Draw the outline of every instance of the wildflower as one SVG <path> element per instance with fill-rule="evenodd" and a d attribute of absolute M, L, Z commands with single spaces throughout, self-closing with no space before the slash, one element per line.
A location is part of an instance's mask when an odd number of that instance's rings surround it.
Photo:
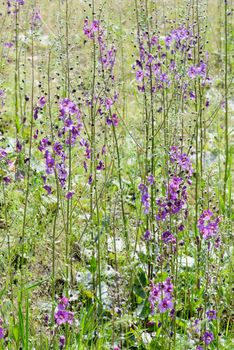
<path fill-rule="evenodd" d="M 60 144 L 57 140 L 54 144 L 53 149 L 56 155 L 60 155 L 59 156 L 63 155 L 63 148 L 61 144 L 61 142 Z"/>
<path fill-rule="evenodd" d="M 16 152 L 19 153 L 22 151 L 22 145 L 17 138 L 16 145 Z"/>
<path fill-rule="evenodd" d="M 64 187 L 66 182 L 67 176 L 67 171 L 64 163 L 62 162 L 57 164 L 56 163 L 56 167 L 58 172 L 58 178 L 60 183 L 62 187 Z"/>
<path fill-rule="evenodd" d="M 88 180 L 88 184 L 91 185 L 93 181 L 93 179 L 92 175 L 90 175 Z"/>
<path fill-rule="evenodd" d="M 67 323 L 68 319 L 68 312 L 65 310 L 61 310 L 59 309 L 55 314 L 55 321 L 57 325 L 61 325 Z"/>
<path fill-rule="evenodd" d="M 99 162 L 96 168 L 98 170 L 103 170 L 105 168 L 104 163 L 103 161 L 99 161 Z"/>
<path fill-rule="evenodd" d="M 149 209 L 150 205 L 149 200 L 150 202 L 150 197 L 148 191 L 148 187 L 146 185 L 142 184 L 141 183 L 138 187 L 141 192 L 141 201 L 143 205 L 145 208 L 144 213 L 147 214 L 149 213 Z"/>
<path fill-rule="evenodd" d="M 157 36 L 153 36 L 151 39 L 151 45 L 156 45 L 158 42 L 158 37 Z"/>
<path fill-rule="evenodd" d="M 118 126 L 119 121 L 117 116 L 118 115 L 114 114 L 112 116 L 112 123 L 115 127 Z"/>
<path fill-rule="evenodd" d="M 8 176 L 4 176 L 3 179 L 4 183 L 7 185 L 11 183 L 12 181 L 12 179 Z"/>
<path fill-rule="evenodd" d="M 5 334 L 5 330 L 1 327 L 0 328 L 0 339 L 3 339 Z"/>
<path fill-rule="evenodd" d="M 38 9 L 34 9 L 32 17 L 32 29 L 34 29 L 40 24 L 42 19 L 41 17 L 40 10 Z"/>
<path fill-rule="evenodd" d="M 53 172 L 55 164 L 54 158 L 52 158 L 50 153 L 48 152 L 50 151 L 46 151 L 45 155 L 46 161 L 46 172 L 47 174 L 51 174 Z"/>
<path fill-rule="evenodd" d="M 139 83 L 140 82 L 143 80 L 144 76 L 144 72 L 142 70 L 138 70 L 137 72 L 136 70 L 136 79 Z"/>
<path fill-rule="evenodd" d="M 38 118 L 39 108 L 37 107 L 35 108 L 34 109 L 34 113 L 33 114 L 34 120 L 37 120 Z"/>
<path fill-rule="evenodd" d="M 60 305 L 64 305 L 62 306 L 67 307 L 69 303 L 69 299 L 67 297 L 63 296 L 62 296 L 60 300 Z"/>
<path fill-rule="evenodd" d="M 64 296 L 60 299 L 60 303 L 58 305 L 57 310 L 54 317 L 55 317 L 56 324 L 58 325 L 67 324 L 65 323 L 72 325 L 74 319 L 74 315 L 73 312 L 66 310 L 67 305 L 68 307 L 69 299 Z"/>
<path fill-rule="evenodd" d="M 149 241 L 151 237 L 151 233 L 150 230 L 146 230 L 143 236 L 144 240 L 148 241 L 148 239 Z"/>
<path fill-rule="evenodd" d="M 174 237 L 170 231 L 167 231 L 163 232 L 162 236 L 162 240 L 166 243 L 175 243 L 176 241 L 175 237 Z"/>
<path fill-rule="evenodd" d="M 166 298 L 162 300 L 161 300 L 158 305 L 158 310 L 159 308 L 160 313 L 163 313 L 167 311 L 167 310 L 171 310 L 173 307 L 173 303 L 171 299 L 170 298 Z"/>
<path fill-rule="evenodd" d="M 191 100 L 195 100 L 196 96 L 194 92 L 192 91 L 190 91 L 189 94 Z"/>
<path fill-rule="evenodd" d="M 10 48 L 14 45 L 13 44 L 12 42 L 5 42 L 4 45 L 5 47 Z"/>
<path fill-rule="evenodd" d="M 107 110 L 110 110 L 112 105 L 113 105 L 113 101 L 109 98 L 106 98 L 105 102 L 105 106 Z"/>
<path fill-rule="evenodd" d="M 69 191 L 68 193 L 67 191 L 66 198 L 67 200 L 68 198 L 68 200 L 72 198 L 75 192 L 76 191 Z"/>
<path fill-rule="evenodd" d="M 6 158 L 7 154 L 7 153 L 4 149 L 0 148 L 0 159 Z"/>
<path fill-rule="evenodd" d="M 160 313 L 164 313 L 168 310 L 172 310 L 173 308 L 172 294 L 173 292 L 173 285 L 170 278 L 168 278 L 163 282 L 157 283 L 156 285 L 152 282 L 151 281 L 149 300 L 151 308 L 151 313 L 154 313 L 156 305 L 157 303 L 157 307 Z"/>
<path fill-rule="evenodd" d="M 206 315 L 209 321 L 212 320 L 218 319 L 217 318 L 217 314 L 215 310 L 208 310 L 206 313 Z"/>
<path fill-rule="evenodd" d="M 63 335 L 61 336 L 60 337 L 59 341 L 60 349 L 63 349 L 64 348 L 66 339 L 64 335 Z"/>
<path fill-rule="evenodd" d="M 202 337 L 202 340 L 206 343 L 204 344 L 208 345 L 214 340 L 214 336 L 212 332 L 206 331 Z"/>
<path fill-rule="evenodd" d="M 49 142 L 48 138 L 43 138 L 40 142 L 38 149 L 42 152 L 50 145 L 50 140 Z"/>
<path fill-rule="evenodd" d="M 45 96 L 41 96 L 39 100 L 38 99 L 38 104 L 40 108 L 43 108 L 44 107 L 46 103 L 46 99 Z"/>
<path fill-rule="evenodd" d="M 204 210 L 200 217 L 198 221 L 198 228 L 204 239 L 206 240 L 217 235 L 218 231 L 218 227 L 220 220 L 220 219 L 218 216 L 216 219 L 212 220 L 210 219 L 212 218 L 214 214 L 208 209 L 209 210 Z"/>
<path fill-rule="evenodd" d="M 149 184 L 149 185 L 153 185 L 155 181 L 155 179 L 153 175 L 151 173 L 147 178 L 147 180 Z"/>
<path fill-rule="evenodd" d="M 50 186 L 46 185 L 45 184 L 43 188 L 47 191 L 48 194 L 51 194 L 52 190 Z"/>

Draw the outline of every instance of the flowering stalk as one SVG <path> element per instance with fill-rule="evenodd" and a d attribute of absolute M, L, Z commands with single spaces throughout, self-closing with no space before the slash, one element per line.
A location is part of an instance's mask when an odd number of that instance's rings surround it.
<path fill-rule="evenodd" d="M 72 210 L 71 205 L 72 207 L 72 198 L 71 200 L 67 200 L 67 206 L 66 229 L 66 248 L 65 252 L 66 260 L 66 274 L 65 289 L 66 295 L 68 298 L 69 278 L 69 267 L 71 262 L 70 255 L 70 242 L 72 231 L 72 213 L 71 215 Z M 65 89 L 68 99 L 70 98 L 70 75 L 69 52 L 69 31 L 68 24 L 69 26 L 68 11 L 68 0 L 66 0 L 65 4 L 66 8 L 66 13 L 65 17 L 66 25 L 66 31 L 65 35 L 66 45 L 66 84 Z M 71 140 L 71 131 L 69 131 L 69 142 L 68 149 L 69 147 L 68 154 L 68 194 L 71 190 L 72 184 L 72 171 L 71 164 L 72 160 L 71 147 L 72 147 Z"/>
<path fill-rule="evenodd" d="M 226 203 L 226 190 L 229 174 L 229 121 L 228 100 L 228 17 L 228 13 L 227 0 L 224 0 L 224 33 L 225 43 L 224 72 L 225 76 L 224 77 L 224 81 L 225 109 L 225 166 L 224 177 L 223 198 L 223 207 L 228 209 L 229 203 Z M 227 210 L 227 213 L 229 213 L 229 210 Z"/>
<path fill-rule="evenodd" d="M 23 222 L 21 238 L 21 253 L 20 266 L 21 284 L 19 303 L 21 308 L 23 303 L 24 293 L 25 275 L 26 267 L 24 266 L 24 262 L 26 231 L 27 212 L 28 206 L 30 187 L 30 178 L 31 164 L 32 150 L 33 130 L 34 108 L 34 75 L 35 71 L 34 62 L 34 34 L 32 31 L 31 36 L 31 85 L 31 111 L 30 124 L 29 147 L 27 173 L 26 184 L 25 201 L 23 217 Z M 28 293 L 26 293 L 26 305 L 28 305 Z M 26 319 L 26 328 L 27 326 L 27 317 Z M 28 346 L 28 342 L 26 342 L 26 346 Z M 20 327 L 21 322 L 20 320 L 19 327 Z M 19 309 L 19 315 L 21 312 Z M 25 340 L 21 339 L 23 343 L 23 341 Z"/>

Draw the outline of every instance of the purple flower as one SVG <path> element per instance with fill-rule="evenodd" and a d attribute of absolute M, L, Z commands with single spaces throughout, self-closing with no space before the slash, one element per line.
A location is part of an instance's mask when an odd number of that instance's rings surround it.
<path fill-rule="evenodd" d="M 208 345 L 214 340 L 214 336 L 212 332 L 206 331 L 202 337 L 202 340 L 206 343 L 204 344 Z"/>
<path fill-rule="evenodd" d="M 169 298 L 165 298 L 161 300 L 158 305 L 158 310 L 159 308 L 160 313 L 164 313 L 168 310 L 171 310 L 173 307 L 173 303 L 171 299 Z"/>
<path fill-rule="evenodd" d="M 166 243 L 176 243 L 176 239 L 175 238 L 170 231 L 166 231 L 164 232 L 163 232 L 162 236 L 162 240 Z"/>
<path fill-rule="evenodd" d="M 34 109 L 34 113 L 33 114 L 34 120 L 37 120 L 38 119 L 39 107 L 35 107 Z"/>
<path fill-rule="evenodd" d="M 46 150 L 45 156 L 46 160 L 46 173 L 49 174 L 53 173 L 54 168 L 55 164 L 54 157 L 53 159 L 51 155 L 48 150 L 47 152 Z"/>
<path fill-rule="evenodd" d="M 143 236 L 144 240 L 148 241 L 149 240 L 151 239 L 151 234 L 150 230 L 146 230 Z"/>
<path fill-rule="evenodd" d="M 12 42 L 5 42 L 4 45 L 5 47 L 10 48 L 14 45 L 13 44 Z"/>
<path fill-rule="evenodd" d="M 112 117 L 112 123 L 115 127 L 118 126 L 119 120 L 116 114 L 113 114 Z"/>
<path fill-rule="evenodd" d="M 64 163 L 60 162 L 62 163 L 56 164 L 56 166 L 58 173 L 58 178 L 60 183 L 62 187 L 64 187 L 66 182 L 67 176 L 67 171 Z"/>
<path fill-rule="evenodd" d="M 88 184 L 91 185 L 93 183 L 93 179 L 92 175 L 90 175 L 88 180 Z"/>
<path fill-rule="evenodd" d="M 190 91 L 189 94 L 191 100 L 195 100 L 196 96 L 194 92 L 192 91 Z"/>
<path fill-rule="evenodd" d="M 161 292 L 158 286 L 159 285 L 154 285 L 152 281 L 151 283 L 151 288 L 150 292 L 149 299 L 148 298 L 150 305 L 151 309 L 151 313 L 154 313 L 155 305 L 155 303 L 159 302 L 161 297 Z"/>
<path fill-rule="evenodd" d="M 39 130 L 37 129 L 36 129 L 34 134 L 33 137 L 35 139 L 39 138 L 38 137 Z"/>
<path fill-rule="evenodd" d="M 148 191 L 148 187 L 146 185 L 142 184 L 141 183 L 138 187 L 141 192 L 141 201 L 145 209 L 144 212 L 146 214 L 150 213 L 149 212 L 150 204 L 149 200 L 150 202 L 150 197 Z"/>
<path fill-rule="evenodd" d="M 205 78 L 206 76 L 206 67 L 207 67 L 205 63 L 201 62 L 200 65 L 195 66 L 191 66 L 188 71 L 188 76 L 192 79 L 196 78 L 198 76 Z"/>
<path fill-rule="evenodd" d="M 203 347 L 200 345 L 199 344 L 196 348 L 196 350 L 203 350 Z"/>
<path fill-rule="evenodd" d="M 64 119 L 66 115 L 72 115 L 77 114 L 75 115 L 80 115 L 79 109 L 78 108 L 75 103 L 70 100 L 71 99 L 65 98 L 60 102 L 60 118 L 63 119 Z"/>
<path fill-rule="evenodd" d="M 73 196 L 75 192 L 76 191 L 69 191 L 68 193 L 67 191 L 66 198 L 66 199 L 70 200 Z"/>
<path fill-rule="evenodd" d="M 68 319 L 68 312 L 65 310 L 61 310 L 59 309 L 55 314 L 55 321 L 57 325 L 61 325 L 67 323 Z"/>
<path fill-rule="evenodd" d="M 218 216 L 216 219 L 212 220 L 210 219 L 212 218 L 214 214 L 208 209 L 209 210 L 204 210 L 200 217 L 198 221 L 198 228 L 204 239 L 206 240 L 217 235 L 219 227 L 218 227 L 220 220 L 220 219 Z"/>
<path fill-rule="evenodd" d="M 136 79 L 139 83 L 140 82 L 143 80 L 144 76 L 144 72 L 142 70 L 138 70 L 137 72 L 136 70 Z"/>
<path fill-rule="evenodd" d="M 40 10 L 38 9 L 34 9 L 32 17 L 32 29 L 33 29 L 38 25 L 40 24 L 42 19 L 41 17 Z"/>
<path fill-rule="evenodd" d="M 50 145 L 50 140 L 49 142 L 48 138 L 43 138 L 40 142 L 38 149 L 42 152 Z"/>
<path fill-rule="evenodd" d="M 3 180 L 5 184 L 6 185 L 10 184 L 12 181 L 12 180 L 9 176 L 5 176 L 4 175 Z"/>
<path fill-rule="evenodd" d="M 151 45 L 156 45 L 158 42 L 158 37 L 157 36 L 153 36 L 151 39 Z"/>
<path fill-rule="evenodd" d="M 73 124 L 73 120 L 69 118 L 67 118 L 66 120 L 65 118 L 64 125 L 64 129 L 65 131 L 69 131 L 72 130 Z"/>
<path fill-rule="evenodd" d="M 3 339 L 5 334 L 5 330 L 1 327 L 0 328 L 0 339 Z"/>
<path fill-rule="evenodd" d="M 153 185 L 155 181 L 155 179 L 153 175 L 151 173 L 147 178 L 147 180 L 149 184 L 149 185 Z"/>
<path fill-rule="evenodd" d="M 188 172 L 190 177 L 193 173 L 192 164 L 190 159 L 186 154 L 182 154 L 178 156 L 177 160 L 179 165 L 183 170 Z"/>
<path fill-rule="evenodd" d="M 113 105 L 113 101 L 109 98 L 106 98 L 105 101 L 105 106 L 107 110 L 110 110 L 112 105 Z"/>
<path fill-rule="evenodd" d="M 50 186 L 46 185 L 45 184 L 43 188 L 47 191 L 48 194 L 51 194 L 52 190 Z"/>
<path fill-rule="evenodd" d="M 197 70 L 195 66 L 191 66 L 189 69 L 188 74 L 188 76 L 192 79 L 196 78 L 197 74 Z"/>
<path fill-rule="evenodd" d="M 69 303 L 69 299 L 67 297 L 63 296 L 62 296 L 60 300 L 60 305 L 64 305 L 62 306 L 67 307 Z"/>
<path fill-rule="evenodd" d="M 170 278 L 167 278 L 166 281 L 159 283 L 155 285 L 152 281 L 150 287 L 151 287 L 150 292 L 149 300 L 151 308 L 151 313 L 154 313 L 155 309 L 155 304 L 157 304 L 157 309 L 158 307 L 159 312 L 164 312 L 168 309 L 172 310 L 173 308 L 172 296 L 173 290 L 173 285 Z"/>
<path fill-rule="evenodd" d="M 103 161 L 99 161 L 99 162 L 96 168 L 98 170 L 103 170 L 105 168 L 104 163 Z"/>
<path fill-rule="evenodd" d="M 7 154 L 7 153 L 4 149 L 0 148 L 0 159 L 6 158 Z"/>
<path fill-rule="evenodd" d="M 61 144 L 61 142 L 60 144 L 57 140 L 54 144 L 53 148 L 56 155 L 62 156 L 63 154 L 63 148 Z"/>
<path fill-rule="evenodd" d="M 66 339 L 64 335 L 62 335 L 61 337 L 60 335 L 59 344 L 61 349 L 63 349 L 64 348 Z"/>
<path fill-rule="evenodd" d="M 22 145 L 17 138 L 16 145 L 16 152 L 19 153 L 22 151 Z"/>
<path fill-rule="evenodd" d="M 40 97 L 39 101 L 38 99 L 38 104 L 40 108 L 43 108 L 45 105 L 47 101 L 46 100 L 45 96 L 41 96 L 43 97 Z"/>
<path fill-rule="evenodd" d="M 217 312 L 214 310 L 208 310 L 206 313 L 206 315 L 209 321 L 217 319 Z"/>

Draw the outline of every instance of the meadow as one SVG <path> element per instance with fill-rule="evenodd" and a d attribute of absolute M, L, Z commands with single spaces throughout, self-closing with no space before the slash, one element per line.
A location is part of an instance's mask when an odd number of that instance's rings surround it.
<path fill-rule="evenodd" d="M 233 169 L 233 150 L 234 100 L 233 96 L 234 40 L 233 0 L 0 0 L 0 277 L 0 350 L 125 350 L 234 350 L 234 298 Z"/>

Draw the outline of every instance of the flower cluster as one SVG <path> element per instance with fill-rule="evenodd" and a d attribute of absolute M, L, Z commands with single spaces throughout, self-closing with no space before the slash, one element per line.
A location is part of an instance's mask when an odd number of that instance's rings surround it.
<path fill-rule="evenodd" d="M 58 304 L 57 311 L 56 311 L 54 316 L 56 324 L 59 326 L 63 324 L 68 324 L 72 325 L 74 320 L 74 315 L 72 311 L 67 310 L 68 305 L 69 305 L 69 299 L 63 296 L 60 300 L 60 303 Z"/>
<path fill-rule="evenodd" d="M 197 342 L 199 342 L 199 345 L 197 345 L 196 350 L 204 350 L 204 346 L 203 345 L 207 346 L 208 345 L 214 340 L 214 334 L 210 331 L 208 330 L 202 331 L 202 323 L 200 319 L 196 319 L 191 326 L 190 331 L 190 336 Z M 217 314 L 216 313 L 214 310 L 212 310 L 211 310 L 206 313 L 207 316 L 209 321 L 212 320 L 216 319 L 216 316 L 213 316 Z M 210 320 L 209 314 L 207 314 L 211 311 L 212 311 L 212 317 Z M 213 312 L 214 311 L 214 313 L 213 315 Z"/>
<path fill-rule="evenodd" d="M 138 187 L 141 193 L 141 203 L 143 204 L 144 208 L 144 213 L 147 214 L 149 213 L 150 203 L 150 196 L 148 191 L 148 187 L 145 184 L 141 183 Z"/>
<path fill-rule="evenodd" d="M 188 71 L 188 76 L 192 79 L 193 79 L 197 77 L 205 78 L 207 74 L 207 66 L 204 62 L 200 62 L 200 64 L 195 66 L 190 66 L 189 70 Z"/>
<path fill-rule="evenodd" d="M 176 214 L 182 211 L 188 199 L 187 186 L 191 184 L 191 176 L 193 172 L 191 161 L 187 155 L 180 153 L 178 147 L 173 146 L 170 151 L 170 161 L 175 167 L 173 175 L 172 173 L 168 184 L 166 186 L 166 198 L 163 199 L 159 198 L 156 202 L 159 208 L 159 210 L 155 218 L 160 221 L 165 221 L 168 216 Z M 185 217 L 187 214 L 185 210 Z"/>
<path fill-rule="evenodd" d="M 7 185 L 12 182 L 12 178 L 11 173 L 14 168 L 14 162 L 9 158 L 8 153 L 5 149 L 1 148 L 0 149 L 0 159 L 2 175 L 2 179 L 5 185 Z"/>
<path fill-rule="evenodd" d="M 175 91 L 182 90 L 184 101 L 188 98 L 195 99 L 195 94 L 191 90 L 193 87 L 193 79 L 198 77 L 203 79 L 202 83 L 204 84 L 209 81 L 209 77 L 207 75 L 207 64 L 202 59 L 199 64 L 191 66 L 190 62 L 193 57 L 193 48 L 198 46 L 197 36 L 193 34 L 193 29 L 192 25 L 188 27 L 185 25 L 181 25 L 180 27 L 171 31 L 163 38 L 154 35 L 150 39 L 148 33 L 143 32 L 138 39 L 139 43 L 139 57 L 133 67 L 138 85 L 137 87 L 139 92 L 145 92 L 148 88 L 153 94 L 172 85 Z M 180 65 L 182 61 L 184 65 Z"/>
<path fill-rule="evenodd" d="M 36 29 L 41 23 L 42 20 L 40 10 L 41 9 L 35 8 L 33 11 L 31 22 L 31 24 L 32 30 Z"/>
<path fill-rule="evenodd" d="M 208 209 L 203 211 L 198 220 L 198 228 L 204 239 L 207 240 L 212 237 L 217 237 L 219 227 L 220 217 L 218 217 L 212 220 L 211 218 L 215 215 L 213 213 L 211 210 Z"/>
<path fill-rule="evenodd" d="M 83 31 L 85 35 L 88 39 L 91 39 L 96 41 L 99 47 L 99 62 L 101 65 L 102 69 L 107 70 L 111 73 L 113 69 L 114 63 L 115 65 L 116 49 L 114 45 L 112 45 L 110 49 L 107 46 L 105 42 L 105 33 L 99 21 L 97 20 L 93 20 L 90 24 L 88 18 L 86 18 L 84 22 L 84 26 Z M 114 77 L 112 74 L 111 78 L 114 79 Z"/>
<path fill-rule="evenodd" d="M 21 6 L 24 5 L 25 1 L 23 0 L 7 0 L 7 6 L 8 12 L 6 13 L 11 14 L 12 12 L 12 6 L 14 10 L 13 11 L 14 14 L 17 10 L 17 6 Z"/>
<path fill-rule="evenodd" d="M 173 285 L 170 278 L 167 278 L 164 282 L 160 282 L 156 284 L 152 283 L 151 281 L 149 300 L 151 309 L 151 313 L 154 314 L 155 312 L 156 306 L 160 313 L 164 313 L 168 310 L 174 311 L 173 310 L 173 299 L 172 301 L 173 295 Z"/>
<path fill-rule="evenodd" d="M 62 123 L 62 127 L 58 129 L 57 136 L 53 143 L 47 138 L 41 139 L 38 149 L 44 154 L 45 162 L 46 174 L 48 175 L 52 174 L 56 171 L 58 178 L 60 184 L 62 188 L 65 188 L 68 172 L 66 168 L 66 160 L 67 158 L 65 145 L 74 145 L 77 139 L 80 135 L 83 124 L 81 120 L 81 116 L 80 111 L 76 104 L 65 97 L 60 103 L 59 108 L 60 113 L 59 118 Z M 47 178 L 43 176 L 44 188 L 50 195 L 51 191 L 51 187 L 46 184 Z M 37 108 L 43 108 L 46 102 L 43 97 L 39 100 Z M 71 199 L 71 194 L 67 194 L 67 199 Z"/>
<path fill-rule="evenodd" d="M 93 20 L 90 24 L 88 18 L 86 18 L 84 22 L 84 26 L 83 31 L 85 35 L 87 38 L 92 39 L 94 38 L 96 32 L 100 37 L 102 35 L 103 31 L 99 21 L 97 20 Z"/>

